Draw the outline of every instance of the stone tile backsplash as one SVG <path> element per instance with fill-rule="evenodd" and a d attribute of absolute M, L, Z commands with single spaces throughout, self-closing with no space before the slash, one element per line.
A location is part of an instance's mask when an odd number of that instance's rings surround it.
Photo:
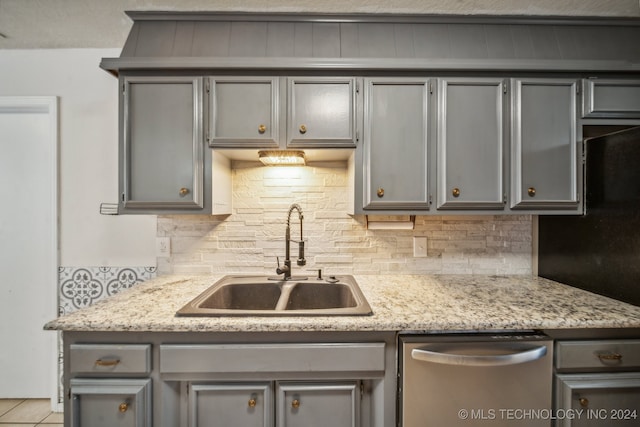
<path fill-rule="evenodd" d="M 417 216 L 414 230 L 367 230 L 365 216 L 347 214 L 350 198 L 346 165 L 341 162 L 313 163 L 309 166 L 284 168 L 265 167 L 255 162 L 235 162 L 233 166 L 233 214 L 229 216 L 203 216 L 182 215 L 158 217 L 158 236 L 171 238 L 171 257 L 157 259 L 157 274 L 179 274 L 244 273 L 273 274 L 276 267 L 276 255 L 284 259 L 284 237 L 288 207 L 297 202 L 304 212 L 304 234 L 307 264 L 304 268 L 294 265 L 294 273 L 321 268 L 327 274 L 532 274 L 532 217 L 528 215 L 495 215 Z M 413 236 L 427 236 L 427 258 L 413 258 Z M 298 216 L 294 211 L 291 220 L 292 239 L 299 239 Z M 292 256 L 297 257 L 297 246 L 292 244 Z"/>

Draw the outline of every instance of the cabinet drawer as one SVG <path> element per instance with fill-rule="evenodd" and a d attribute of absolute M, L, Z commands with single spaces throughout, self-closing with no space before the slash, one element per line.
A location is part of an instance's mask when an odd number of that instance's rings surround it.
<path fill-rule="evenodd" d="M 556 354 L 556 366 L 558 370 L 570 369 L 573 370 L 583 369 L 596 370 L 603 370 L 620 369 L 633 370 L 640 369 L 640 340 L 594 340 L 592 341 L 561 341 L 557 343 Z"/>
<path fill-rule="evenodd" d="M 72 374 L 95 374 L 100 373 L 123 374 L 149 374 L 151 370 L 151 344 L 128 344 L 124 345 L 110 344 L 72 344 L 70 347 L 70 370 Z"/>
<path fill-rule="evenodd" d="M 325 344 L 255 344 L 187 345 L 169 344 L 160 346 L 160 369 L 162 373 L 241 373 L 258 371 L 262 373 L 276 372 L 280 373 L 287 372 L 384 372 L 385 343 L 327 343 Z"/>

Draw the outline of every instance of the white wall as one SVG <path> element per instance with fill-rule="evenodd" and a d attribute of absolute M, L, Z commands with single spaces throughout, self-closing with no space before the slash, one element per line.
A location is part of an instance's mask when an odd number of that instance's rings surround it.
<path fill-rule="evenodd" d="M 118 57 L 121 49 L 62 49 L 58 50 L 0 50 L 0 95 L 12 96 L 41 95 L 59 96 L 59 142 L 60 265 L 76 266 L 155 266 L 156 216 L 106 216 L 98 214 L 100 202 L 117 202 L 117 146 L 118 142 L 117 95 L 117 79 L 99 68 L 101 57 Z"/>

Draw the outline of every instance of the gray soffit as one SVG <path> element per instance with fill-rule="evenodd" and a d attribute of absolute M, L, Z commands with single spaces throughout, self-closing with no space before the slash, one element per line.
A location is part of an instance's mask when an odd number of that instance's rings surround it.
<path fill-rule="evenodd" d="M 119 58 L 104 58 L 100 67 L 116 74 L 121 70 L 238 70 L 264 69 L 331 70 L 496 70 L 571 71 L 607 71 L 640 72 L 640 18 L 561 18 L 388 15 L 341 15 L 259 14 L 128 12 L 134 23 Z"/>

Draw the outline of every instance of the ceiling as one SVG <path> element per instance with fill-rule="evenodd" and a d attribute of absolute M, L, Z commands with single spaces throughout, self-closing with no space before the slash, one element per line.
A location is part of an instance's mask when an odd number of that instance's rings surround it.
<path fill-rule="evenodd" d="M 0 0 L 0 49 L 91 48 L 115 48 L 123 46 L 132 23 L 123 11 L 130 10 L 210 11 L 334 13 L 388 13 L 411 14 L 464 14 L 582 16 L 640 17 L 640 0 Z"/>

